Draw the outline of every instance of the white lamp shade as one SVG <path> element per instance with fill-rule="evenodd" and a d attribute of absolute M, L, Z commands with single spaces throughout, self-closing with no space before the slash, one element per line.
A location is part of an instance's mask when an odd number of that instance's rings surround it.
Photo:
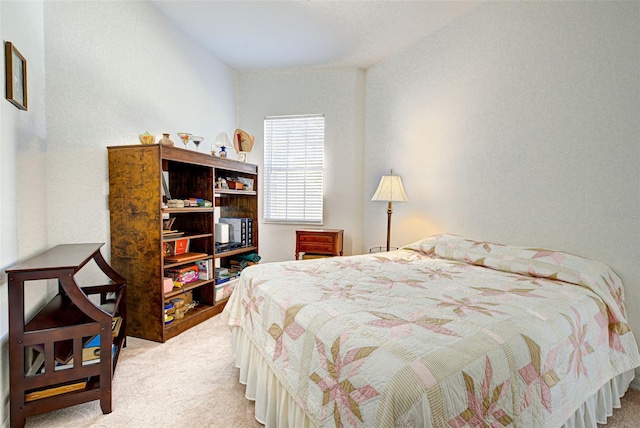
<path fill-rule="evenodd" d="M 378 188 L 373 196 L 372 201 L 378 201 L 401 202 L 408 201 L 408 198 L 403 187 L 401 177 L 399 176 L 390 175 L 388 176 L 383 176 L 380 181 Z"/>
<path fill-rule="evenodd" d="M 228 133 L 226 132 L 221 132 L 216 136 L 214 144 L 219 147 L 231 147 L 231 141 Z"/>

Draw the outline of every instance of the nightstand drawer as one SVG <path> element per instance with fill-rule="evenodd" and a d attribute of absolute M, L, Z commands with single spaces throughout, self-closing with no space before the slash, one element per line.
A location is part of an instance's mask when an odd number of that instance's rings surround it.
<path fill-rule="evenodd" d="M 333 244 L 335 237 L 331 235 L 323 235 L 305 234 L 299 236 L 299 240 L 301 244 L 306 243 L 328 243 Z"/>
<path fill-rule="evenodd" d="M 334 250 L 334 246 L 333 242 L 326 243 L 314 242 L 301 242 L 299 246 L 299 252 L 323 253 L 333 254 Z"/>

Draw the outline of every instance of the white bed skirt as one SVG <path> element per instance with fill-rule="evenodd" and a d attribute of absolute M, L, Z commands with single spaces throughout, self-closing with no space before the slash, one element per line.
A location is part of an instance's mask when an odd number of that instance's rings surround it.
<path fill-rule="evenodd" d="M 244 333 L 240 327 L 232 327 L 232 347 L 236 362 L 236 366 L 240 369 L 239 381 L 246 386 L 246 398 L 255 402 L 255 417 L 257 421 L 263 424 L 268 428 L 275 427 L 279 428 L 292 427 L 301 428 L 312 427 L 317 425 L 307 416 L 289 393 L 282 387 L 274 373 L 264 359 L 261 353 Z M 634 370 L 630 370 L 614 378 L 602 387 L 598 392 L 585 402 L 563 426 L 567 428 L 595 428 L 597 423 L 604 424 L 608 416 L 612 415 L 613 409 L 621 407 L 620 399 L 627 390 L 634 377 Z"/>
<path fill-rule="evenodd" d="M 602 424 L 606 423 L 607 417 L 611 416 L 614 408 L 621 408 L 620 398 L 624 395 L 635 375 L 635 371 L 633 369 L 615 377 L 598 390 L 596 394 L 591 397 L 579 407 L 570 419 L 566 421 L 563 427 L 570 428 L 577 428 L 596 427 L 597 423 Z"/>

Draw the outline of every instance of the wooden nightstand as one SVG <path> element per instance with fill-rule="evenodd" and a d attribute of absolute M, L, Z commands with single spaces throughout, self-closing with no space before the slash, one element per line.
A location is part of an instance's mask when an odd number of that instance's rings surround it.
<path fill-rule="evenodd" d="M 343 256 L 343 229 L 305 229 L 296 231 L 296 250 L 295 257 L 298 261 L 300 253 L 306 253 L 319 254 L 333 256 Z"/>

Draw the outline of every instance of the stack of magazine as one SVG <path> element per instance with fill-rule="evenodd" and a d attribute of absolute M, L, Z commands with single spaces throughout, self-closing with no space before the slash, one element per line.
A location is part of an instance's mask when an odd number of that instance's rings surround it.
<path fill-rule="evenodd" d="M 83 346 L 82 353 L 82 366 L 94 364 L 100 362 L 100 336 L 99 334 L 89 339 Z M 56 347 L 55 364 L 55 371 L 73 368 L 74 362 L 71 347 L 71 343 L 65 343 L 70 341 L 62 342 Z M 34 347 L 38 352 L 31 369 L 28 374 L 37 374 L 44 373 L 44 349 L 38 349 L 38 347 Z M 112 337 L 116 337 L 119 333 L 122 323 L 122 317 L 117 316 L 112 319 Z M 112 351 L 116 348 L 112 345 Z M 67 344 L 70 346 L 61 346 Z"/>

